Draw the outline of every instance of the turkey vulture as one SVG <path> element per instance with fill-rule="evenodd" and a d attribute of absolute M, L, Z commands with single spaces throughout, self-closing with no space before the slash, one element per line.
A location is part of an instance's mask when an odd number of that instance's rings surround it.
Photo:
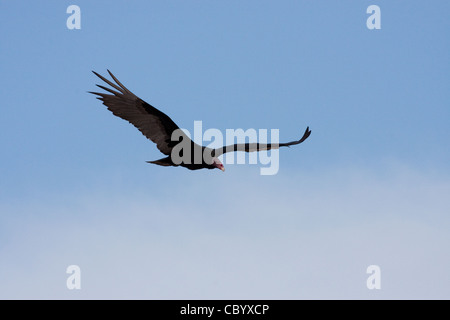
<path fill-rule="evenodd" d="M 135 95 L 130 91 L 108 70 L 109 74 L 115 82 L 115 84 L 94 71 L 91 71 L 107 84 L 116 90 L 100 85 L 96 85 L 112 94 L 93 92 L 88 92 L 93 94 L 98 95 L 97 99 L 101 100 L 114 115 L 126 120 L 135 126 L 142 134 L 155 143 L 158 149 L 168 157 L 153 161 L 146 162 L 164 166 L 181 166 L 191 170 L 204 169 L 212 169 L 217 168 L 225 172 L 225 168 L 218 158 L 221 155 L 228 152 L 242 151 L 249 152 L 274 149 L 286 146 L 296 145 L 301 143 L 308 138 L 311 133 L 308 126 L 300 140 L 284 143 L 270 144 L 250 143 L 236 144 L 214 149 L 198 145 L 185 135 L 181 129 L 175 124 L 171 118 Z M 177 153 L 171 151 L 182 143 L 185 147 Z M 183 152 L 186 152 L 182 162 L 179 157 L 183 157 Z M 174 139 L 175 135 L 179 139 Z M 201 155 L 201 160 L 197 155 Z"/>

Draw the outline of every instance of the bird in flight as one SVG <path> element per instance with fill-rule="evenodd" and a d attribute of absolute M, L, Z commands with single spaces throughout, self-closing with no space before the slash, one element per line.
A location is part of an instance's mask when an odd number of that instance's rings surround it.
<path fill-rule="evenodd" d="M 225 169 L 218 157 L 225 153 L 230 152 L 242 151 L 249 152 L 276 149 L 283 147 L 300 144 L 310 136 L 311 132 L 308 126 L 301 139 L 285 143 L 268 144 L 250 143 L 234 144 L 214 149 L 200 145 L 192 141 L 174 122 L 169 116 L 157 109 L 135 95 L 130 91 L 108 70 L 109 74 L 115 83 L 107 79 L 94 71 L 92 72 L 107 84 L 113 88 L 113 89 L 97 84 L 98 87 L 110 93 L 88 92 L 93 94 L 98 95 L 97 99 L 101 100 L 106 107 L 115 115 L 131 123 L 146 137 L 156 144 L 157 148 L 167 157 L 158 160 L 146 162 L 164 166 L 181 166 L 191 170 L 204 169 L 219 169 L 225 172 Z M 172 152 L 181 142 L 185 148 L 179 148 L 175 150 L 179 152 Z M 195 156 L 201 154 L 201 159 Z"/>

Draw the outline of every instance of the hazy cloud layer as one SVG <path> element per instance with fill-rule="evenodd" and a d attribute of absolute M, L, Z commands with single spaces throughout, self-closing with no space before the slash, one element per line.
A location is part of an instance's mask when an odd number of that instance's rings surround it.
<path fill-rule="evenodd" d="M 63 203 L 46 199 L 33 203 L 3 205 L 1 222 L 0 298 L 89 298 L 212 299 L 216 298 L 253 299 L 354 298 L 368 299 L 450 298 L 449 258 L 448 251 L 449 243 L 450 182 L 439 176 L 398 168 L 387 175 L 361 170 L 343 170 L 321 174 L 297 174 L 272 178 L 262 178 L 251 173 L 235 174 L 213 187 L 207 187 L 217 175 L 198 175 L 196 183 L 184 188 L 182 183 L 171 188 L 173 202 L 137 189 L 125 193 L 115 186 L 111 194 L 96 190 L 77 195 Z M 67 290 L 65 268 L 73 263 L 81 267 L 81 290 Z M 371 263 L 381 267 L 381 290 L 368 290 L 366 286 L 366 269 Z"/>

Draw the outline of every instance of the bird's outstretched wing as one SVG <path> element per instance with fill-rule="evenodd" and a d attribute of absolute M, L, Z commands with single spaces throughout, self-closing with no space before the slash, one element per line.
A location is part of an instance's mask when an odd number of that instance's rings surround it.
<path fill-rule="evenodd" d="M 225 153 L 231 152 L 242 151 L 249 152 L 269 150 L 287 146 L 288 147 L 292 145 L 296 145 L 301 143 L 307 139 L 311 135 L 311 130 L 307 127 L 301 139 L 296 141 L 292 141 L 287 143 L 272 144 L 250 143 L 239 144 L 229 145 L 224 147 L 218 148 L 213 150 L 213 156 L 217 157 Z"/>
<path fill-rule="evenodd" d="M 172 132 L 180 128 L 172 121 L 172 119 L 165 114 L 144 101 L 135 95 L 130 91 L 108 70 L 109 74 L 115 82 L 115 84 L 94 71 L 92 72 L 116 90 L 100 85 L 96 85 L 112 94 L 93 92 L 88 92 L 93 94 L 98 95 L 97 99 L 101 100 L 114 115 L 126 120 L 135 126 L 145 136 L 156 144 L 158 149 L 165 155 L 170 155 L 172 149 L 179 141 L 171 141 Z M 187 136 L 182 139 L 188 138 Z"/>

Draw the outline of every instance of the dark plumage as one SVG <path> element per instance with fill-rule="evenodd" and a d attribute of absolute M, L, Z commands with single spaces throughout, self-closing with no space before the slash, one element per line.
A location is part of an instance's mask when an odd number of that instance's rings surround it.
<path fill-rule="evenodd" d="M 114 89 L 99 85 L 96 86 L 112 94 L 93 92 L 88 92 L 99 96 L 98 99 L 102 101 L 113 114 L 133 124 L 142 134 L 155 143 L 158 149 L 167 157 L 154 161 L 147 162 L 163 166 L 181 166 L 193 170 L 201 169 L 205 168 L 210 169 L 218 168 L 224 171 L 223 164 L 216 158 L 221 155 L 228 152 L 242 151 L 249 152 L 274 149 L 285 146 L 289 146 L 299 144 L 308 138 L 311 133 L 308 127 L 300 140 L 286 143 L 272 144 L 247 143 L 241 144 L 236 144 L 214 149 L 198 145 L 186 136 L 172 120 L 171 118 L 135 95 L 130 91 L 108 70 L 109 74 L 115 82 L 114 83 L 93 71 L 93 73 Z M 172 151 L 180 142 L 189 147 L 181 150 L 180 156 L 183 156 L 182 151 L 186 150 L 190 151 L 190 160 L 181 162 L 172 155 Z M 175 132 L 178 140 L 172 141 L 172 136 Z"/>

